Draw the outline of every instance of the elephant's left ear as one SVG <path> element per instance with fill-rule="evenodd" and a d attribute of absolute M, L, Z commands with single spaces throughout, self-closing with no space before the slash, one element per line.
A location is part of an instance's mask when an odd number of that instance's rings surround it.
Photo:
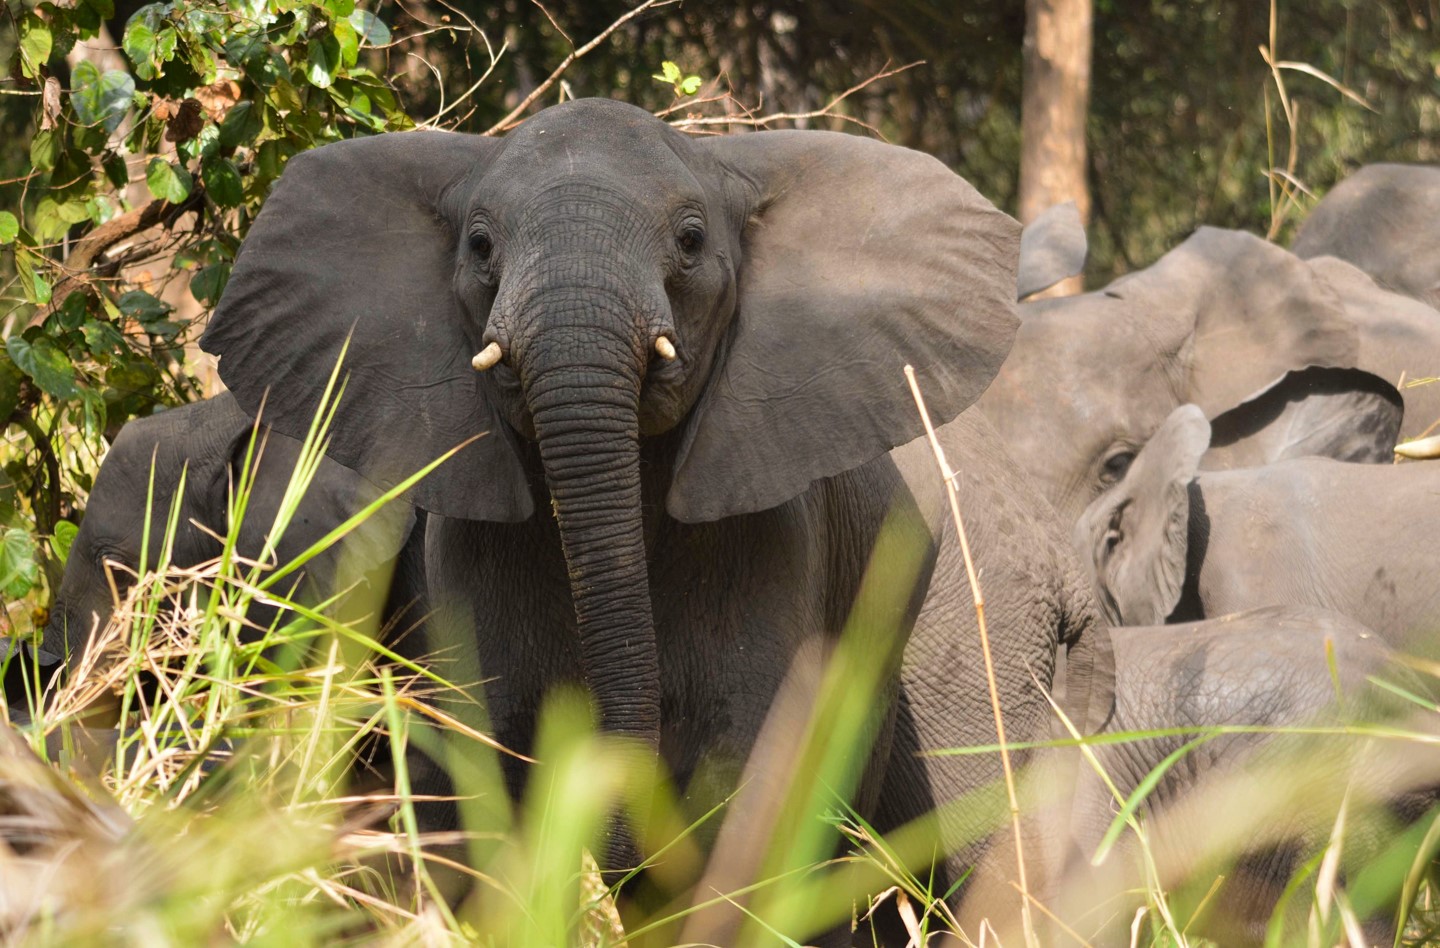
<path fill-rule="evenodd" d="M 939 162 L 921 153 L 841 133 L 778 131 L 711 139 L 700 143 L 724 167 L 748 208 L 740 249 L 737 310 L 729 341 L 696 408 L 679 459 L 666 507 L 679 520 L 695 522 L 772 508 L 800 493 L 813 481 L 857 467 L 918 436 L 923 430 L 903 374 L 905 364 L 914 365 L 936 425 L 949 421 L 975 401 L 999 369 L 1018 327 L 1014 301 L 1020 226 Z"/>

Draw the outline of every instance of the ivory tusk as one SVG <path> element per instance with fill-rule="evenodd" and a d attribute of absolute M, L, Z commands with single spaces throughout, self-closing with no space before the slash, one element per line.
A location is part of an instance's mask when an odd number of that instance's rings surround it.
<path fill-rule="evenodd" d="M 1440 436 L 1432 436 L 1403 443 L 1395 446 L 1394 453 L 1402 457 L 1419 460 L 1424 459 L 1432 459 L 1440 457 Z"/>
<path fill-rule="evenodd" d="M 492 342 L 473 357 L 471 361 L 472 368 L 478 371 L 485 371 L 497 364 L 501 359 L 503 354 L 500 345 L 496 342 Z"/>
<path fill-rule="evenodd" d="M 673 361 L 677 356 L 676 350 L 670 339 L 662 335 L 657 337 L 654 344 L 656 353 L 663 359 L 667 361 Z"/>

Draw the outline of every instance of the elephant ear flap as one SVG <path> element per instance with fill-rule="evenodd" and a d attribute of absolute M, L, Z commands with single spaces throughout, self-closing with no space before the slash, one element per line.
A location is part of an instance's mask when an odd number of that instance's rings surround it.
<path fill-rule="evenodd" d="M 811 482 L 855 468 L 920 435 L 923 430 L 902 369 L 913 364 L 936 426 L 947 422 L 975 401 L 999 369 L 1018 327 L 1014 298 L 1020 226 L 936 160 L 918 152 L 840 133 L 775 131 L 697 141 L 726 169 L 738 205 L 748 207 L 741 239 L 736 312 L 727 345 L 689 422 L 666 507 L 680 521 L 703 521 L 775 507 L 803 491 Z"/>
<path fill-rule="evenodd" d="M 1331 288 L 1302 260 L 1282 248 L 1245 232 L 1203 227 L 1147 271 L 1146 282 L 1159 294 L 1158 305 L 1165 305 L 1165 294 L 1176 294 L 1169 304 L 1193 307 L 1193 358 L 1187 398 L 1211 418 L 1267 389 L 1289 371 L 1309 367 L 1356 367 L 1359 359 L 1358 331 Z"/>
<path fill-rule="evenodd" d="M 200 343 L 219 358 L 219 373 L 244 410 L 254 415 L 264 400 L 266 423 L 283 434 L 302 439 L 317 416 L 330 374 L 344 350 L 345 387 L 330 433 L 329 456 L 383 485 L 391 486 L 471 437 L 489 432 L 419 484 L 410 495 L 414 503 L 446 516 L 507 521 L 523 519 L 531 512 L 530 494 L 513 448 L 486 401 L 470 361 L 482 330 L 462 309 L 453 287 L 459 236 L 455 220 L 470 177 L 486 166 L 500 142 L 475 136 L 435 132 L 393 133 L 330 144 L 292 159 L 249 233 L 222 298 Z"/>
<path fill-rule="evenodd" d="M 1016 297 L 1021 301 L 1083 271 L 1089 247 L 1076 202 L 1070 201 L 1050 207 L 1024 228 L 1021 238 Z"/>
<path fill-rule="evenodd" d="M 1257 467 L 1297 457 L 1326 457 L 1353 463 L 1390 463 L 1399 437 L 1404 410 L 1401 394 L 1389 382 L 1363 370 L 1310 368 L 1286 374 L 1283 380 L 1265 392 L 1211 420 L 1212 440 L 1201 466 L 1210 470 Z"/>
<path fill-rule="evenodd" d="M 1090 571 L 1103 608 L 1112 623 L 1127 625 L 1161 625 L 1179 603 L 1184 582 L 1189 540 L 1189 487 L 1210 440 L 1210 427 L 1199 407 L 1186 404 L 1176 409 L 1136 457 L 1123 479 L 1091 503 L 1076 525 L 1073 536 L 1083 563 Z"/>

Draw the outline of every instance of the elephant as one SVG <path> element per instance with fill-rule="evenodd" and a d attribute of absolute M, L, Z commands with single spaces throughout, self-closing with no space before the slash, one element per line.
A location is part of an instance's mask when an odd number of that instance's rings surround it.
<path fill-rule="evenodd" d="M 1095 746 L 1096 759 L 1122 799 L 1129 799 L 1155 770 L 1209 728 L 1238 727 L 1248 730 L 1216 734 L 1191 748 L 1153 784 L 1142 807 L 1156 869 L 1182 922 L 1197 896 L 1208 896 L 1208 909 L 1186 931 L 1224 945 L 1263 945 L 1270 920 L 1296 870 L 1328 842 L 1344 793 L 1351 793 L 1345 860 L 1360 865 L 1387 837 L 1367 828 L 1367 818 L 1416 820 L 1434 800 L 1440 765 L 1433 752 L 1406 743 L 1398 755 L 1340 735 L 1312 737 L 1251 730 L 1397 722 L 1406 704 L 1371 679 L 1396 679 L 1419 694 L 1426 689 L 1401 670 L 1379 636 L 1354 620 L 1324 609 L 1302 606 L 1269 606 L 1198 622 L 1112 629 L 1115 709 L 1100 734 L 1166 733 Z M 1098 869 L 1090 865 L 1119 809 L 1114 796 L 1094 770 L 1086 770 L 1076 794 L 1066 895 L 1060 903 L 1067 919 L 1094 943 L 1125 944 L 1135 908 L 1095 896 L 1144 887 L 1129 875 L 1135 872 L 1134 837 L 1129 833 Z M 1381 912 L 1366 922 L 1373 945 L 1393 942 L 1394 920 Z M 1308 907 L 1302 898 L 1287 911 L 1293 930 L 1303 930 Z M 1226 880 L 1212 895 L 1206 866 L 1213 866 Z M 1088 935 L 1110 915 L 1108 935 Z M 1263 780 L 1263 794 L 1246 789 L 1248 780 Z M 1180 882 L 1186 879 L 1196 891 L 1185 896 Z"/>
<path fill-rule="evenodd" d="M 731 791 L 786 676 L 807 671 L 838 639 L 890 509 L 921 550 L 919 580 L 882 613 L 895 632 L 870 643 L 889 674 L 856 805 L 882 829 L 999 776 L 994 759 L 920 760 L 913 753 L 985 733 L 989 705 L 935 669 L 922 650 L 966 673 L 980 667 L 962 562 L 935 534 L 890 452 L 924 433 L 901 369 L 911 364 L 954 452 L 970 458 L 977 533 L 1013 567 L 987 575 L 992 610 L 1007 617 L 1001 696 L 1016 735 L 1042 735 L 1050 712 L 1043 698 L 1061 644 L 1092 668 L 1107 655 L 1093 603 L 1060 527 L 1034 498 L 983 419 L 963 414 L 992 378 L 1014 338 L 1018 225 L 932 157 L 856 136 L 818 131 L 771 131 L 694 139 L 623 102 L 585 98 L 543 109 L 501 139 L 435 132 L 396 133 L 329 145 L 292 159 L 251 230 L 202 343 L 243 408 L 254 412 L 267 391 L 266 420 L 282 433 L 304 430 L 342 348 L 349 383 L 336 415 L 329 456 L 385 484 L 464 444 L 409 495 L 429 515 L 425 563 L 438 626 L 457 637 L 452 680 L 483 680 L 488 727 L 507 748 L 531 752 L 541 700 L 559 683 L 583 683 L 604 733 L 629 739 L 671 774 L 689 811 L 702 814 Z M 638 835 L 614 820 L 599 854 L 603 869 L 619 870 L 639 856 Z M 1094 676 L 1082 672 L 1066 692 L 1083 717 Z M 529 771 L 520 759 L 504 759 L 506 786 L 518 795 Z M 954 855 L 938 872 L 958 880 L 963 858 Z"/>
<path fill-rule="evenodd" d="M 1009 358 L 979 403 L 1022 468 L 1036 480 L 1063 520 L 1073 524 L 1093 498 L 1122 478 L 1137 453 L 1175 407 L 1191 402 L 1213 421 L 1230 412 L 1216 437 L 1243 430 L 1257 436 L 1265 394 L 1283 380 L 1285 401 L 1321 400 L 1307 406 L 1294 405 L 1286 417 L 1334 433 L 1331 417 L 1350 415 L 1354 398 L 1372 400 L 1374 375 L 1393 387 L 1401 379 L 1435 376 L 1440 358 L 1440 314 L 1412 300 L 1380 289 L 1355 269 L 1333 260 L 1304 261 L 1280 247 L 1243 232 L 1204 227 L 1153 265 L 1084 295 L 1021 304 L 1022 323 Z M 1440 387 L 1423 385 L 1403 389 L 1402 437 L 1414 436 L 1440 417 Z M 1293 428 L 1282 440 L 1306 451 L 1321 449 L 1317 439 Z M 1250 445 L 1230 452 L 1254 464 L 1257 452 Z M 1348 460 L 1390 460 L 1388 447 L 1375 456 Z M 1262 460 L 1294 456 L 1285 451 Z"/>
<path fill-rule="evenodd" d="M 169 564 L 189 569 L 219 556 L 226 529 L 231 491 L 238 482 L 256 426 L 231 395 L 225 394 L 131 421 L 122 428 L 99 469 L 84 518 L 72 544 L 44 634 L 44 648 L 74 666 L 97 631 L 110 618 L 116 594 L 123 595 L 138 572 L 148 526 L 148 564 L 156 566 L 173 502 L 183 474 L 184 486 Z M 380 494 L 372 485 L 340 465 L 324 459 L 274 551 L 277 564 L 289 563 Z M 402 503 L 387 506 L 343 542 L 305 564 L 306 590 L 313 601 L 331 594 L 342 550 L 368 568 L 389 565 L 409 543 L 411 560 L 423 558 L 423 528 L 415 530 L 416 515 Z M 238 535 L 236 554 L 250 561 L 259 560 L 300 456 L 301 442 L 270 431 L 255 447 L 257 459 L 251 494 Z M 400 570 L 396 604 L 422 601 L 424 579 L 410 568 Z M 255 600 L 245 620 L 255 636 L 281 618 L 278 607 Z"/>
<path fill-rule="evenodd" d="M 1433 561 L 1426 553 L 1440 518 L 1435 498 L 1437 471 L 1426 462 L 1391 465 L 1349 464 L 1326 458 L 1294 458 L 1261 467 L 1223 471 L 1199 471 L 1199 463 L 1210 440 L 1210 427 L 1198 405 L 1177 407 L 1139 454 L 1124 477 L 1093 502 L 1074 527 L 1073 538 L 1105 614 L 1114 624 L 1143 625 L 1201 619 L 1268 604 L 1308 605 L 1329 608 L 1367 625 L 1394 648 L 1434 653 L 1440 642 L 1440 592 L 1433 580 Z"/>
<path fill-rule="evenodd" d="M 1292 243 L 1292 250 L 1303 259 L 1330 255 L 1351 263 L 1375 279 L 1380 285 L 1440 308 L 1440 254 L 1435 251 L 1435 222 L 1440 215 L 1440 168 L 1420 165 L 1374 164 L 1359 169 L 1328 192 L 1303 221 Z"/>

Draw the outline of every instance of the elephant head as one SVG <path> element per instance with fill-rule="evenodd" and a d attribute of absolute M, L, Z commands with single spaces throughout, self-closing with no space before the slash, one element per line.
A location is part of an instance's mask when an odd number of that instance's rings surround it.
<path fill-rule="evenodd" d="M 215 398 L 132 421 L 123 428 L 101 464 L 81 526 L 73 541 L 45 635 L 46 649 L 75 659 L 83 652 L 92 633 L 111 616 L 114 595 L 123 595 L 138 571 L 158 566 L 173 501 L 185 480 L 168 563 L 181 568 L 195 567 L 219 555 L 226 531 L 231 489 L 238 482 L 255 424 L 227 393 Z M 323 462 L 274 551 L 280 563 L 289 562 L 376 496 L 370 484 L 334 462 Z M 299 454 L 300 444 L 273 432 L 256 445 L 257 464 L 249 501 L 236 538 L 236 553 L 252 561 L 261 555 Z M 366 566 L 387 561 L 398 551 L 414 517 L 403 505 L 392 505 L 346 539 L 346 551 Z M 329 580 L 340 558 L 338 546 L 306 564 L 306 576 Z M 257 603 L 246 616 L 253 624 L 268 626 L 275 610 Z"/>
<path fill-rule="evenodd" d="M 1205 227 L 1150 267 L 1115 281 L 1102 291 L 1021 305 L 1022 324 L 1010 357 L 980 404 L 1000 432 L 1014 458 L 1032 475 L 1065 521 L 1072 523 L 1098 494 L 1122 478 L 1138 452 L 1176 406 L 1193 402 L 1208 419 L 1252 402 L 1296 368 L 1356 366 L 1359 360 L 1358 332 L 1333 289 L 1304 262 L 1283 249 L 1246 233 Z"/>
<path fill-rule="evenodd" d="M 1436 224 L 1440 219 L 1440 167 L 1376 163 L 1360 169 L 1327 193 L 1302 224 L 1292 245 L 1296 255 L 1306 259 L 1333 255 L 1358 267 L 1384 286 L 1440 308 L 1440 252 L 1436 248 Z"/>
<path fill-rule="evenodd" d="M 822 479 L 871 460 L 921 433 L 900 372 L 909 361 L 924 379 L 933 412 L 950 419 L 979 396 L 1013 341 L 1017 225 L 939 163 L 915 152 L 837 133 L 775 132 L 692 139 L 633 106 L 585 99 L 546 109 L 502 139 L 434 132 L 392 134 L 331 145 L 293 159 L 253 228 L 202 345 L 220 356 L 220 374 L 248 410 L 269 390 L 267 420 L 281 431 L 298 432 L 311 422 L 329 369 L 348 342 L 347 385 L 328 450 L 335 459 L 384 482 L 409 474 L 471 436 L 485 433 L 414 489 L 413 502 L 440 516 L 514 522 L 530 517 L 537 501 L 553 510 L 570 578 L 582 669 L 606 730 L 659 741 L 659 678 L 642 521 L 642 447 L 661 438 L 672 447 L 658 504 L 679 521 L 706 521 L 775 507 Z"/>
<path fill-rule="evenodd" d="M 1231 468 L 1252 462 L 1258 467 L 1286 459 L 1315 455 L 1356 460 L 1389 459 L 1400 420 L 1399 394 L 1383 380 L 1353 370 L 1307 370 L 1291 373 L 1256 400 L 1255 414 L 1268 423 L 1256 428 L 1250 418 L 1223 414 L 1211 423 L 1197 405 L 1183 405 L 1171 412 L 1120 479 L 1088 506 L 1076 523 L 1071 537 L 1107 618 L 1116 625 L 1153 625 L 1165 622 L 1179 606 L 1188 568 L 1194 569 L 1191 531 L 1193 484 L 1204 469 Z M 1296 394 L 1316 391 L 1323 393 L 1306 399 Z M 1343 373 L 1341 380 L 1326 380 L 1335 371 Z M 1368 384 L 1369 395 L 1357 391 Z M 1324 395 L 1327 385 L 1338 391 Z M 1231 440 L 1217 446 L 1222 436 Z"/>

